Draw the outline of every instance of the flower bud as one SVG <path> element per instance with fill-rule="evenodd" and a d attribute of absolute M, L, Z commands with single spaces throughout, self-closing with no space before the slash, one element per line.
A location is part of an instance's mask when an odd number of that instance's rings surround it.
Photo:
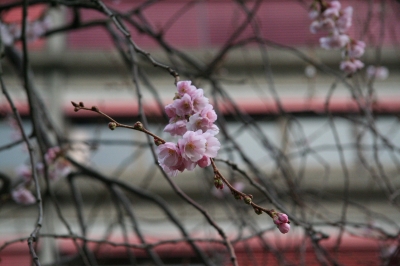
<path fill-rule="evenodd" d="M 252 201 L 251 197 L 247 196 L 244 197 L 244 202 L 247 204 L 251 204 Z"/>
<path fill-rule="evenodd" d="M 278 224 L 278 228 L 281 233 L 285 234 L 289 232 L 290 228 L 290 224 L 286 223 L 284 223 L 279 225 Z"/>
<path fill-rule="evenodd" d="M 115 130 L 115 129 L 117 126 L 118 125 L 114 122 L 110 122 L 108 125 L 108 126 L 111 130 Z"/>
<path fill-rule="evenodd" d="M 257 208 L 254 208 L 254 210 L 257 215 L 261 215 L 262 214 L 262 210 Z"/>
<path fill-rule="evenodd" d="M 286 214 L 282 213 L 278 213 L 277 215 L 280 222 L 283 223 L 288 223 L 289 221 L 288 216 Z"/>
<path fill-rule="evenodd" d="M 156 146 L 158 146 L 164 143 L 162 142 L 164 141 L 159 140 L 161 139 L 155 138 L 154 137 L 154 142 Z"/>
<path fill-rule="evenodd" d="M 99 110 L 97 106 L 92 106 L 91 109 L 93 111 L 99 112 Z"/>
<path fill-rule="evenodd" d="M 214 185 L 218 190 L 219 186 L 219 179 L 214 179 Z"/>
<path fill-rule="evenodd" d="M 138 121 L 138 122 L 135 123 L 133 127 L 134 129 L 142 131 L 143 129 L 143 124 L 142 123 Z"/>
<path fill-rule="evenodd" d="M 234 198 L 238 200 L 241 200 L 242 198 L 242 197 L 239 193 L 233 192 Z"/>

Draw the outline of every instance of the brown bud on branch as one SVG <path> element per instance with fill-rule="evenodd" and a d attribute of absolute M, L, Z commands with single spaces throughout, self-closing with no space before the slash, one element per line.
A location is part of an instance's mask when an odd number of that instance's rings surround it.
<path fill-rule="evenodd" d="M 111 130 L 115 130 L 115 129 L 117 126 L 118 125 L 114 122 L 110 122 L 108 125 L 108 126 Z"/>

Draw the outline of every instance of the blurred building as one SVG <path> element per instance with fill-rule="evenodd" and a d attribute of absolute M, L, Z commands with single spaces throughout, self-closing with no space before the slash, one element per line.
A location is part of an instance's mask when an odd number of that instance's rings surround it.
<path fill-rule="evenodd" d="M 30 44 L 30 61 L 34 71 L 37 85 L 54 119 L 60 128 L 74 140 L 85 140 L 92 145 L 81 148 L 75 158 L 82 161 L 87 160 L 87 152 L 91 152 L 89 164 L 108 174 L 117 174 L 120 179 L 140 186 L 145 181 L 133 178 L 151 171 L 154 166 L 149 150 L 138 155 L 127 143 L 146 140 L 142 134 L 123 130 L 109 131 L 105 120 L 97 117 L 93 113 L 75 112 L 69 101 L 84 102 L 86 106 L 97 105 L 103 111 L 120 121 L 132 124 L 138 119 L 138 103 L 131 77 L 113 44 L 112 38 L 103 27 L 107 17 L 99 12 L 84 9 L 79 12 L 86 27 L 52 35 L 46 39 L 40 39 Z M 234 40 L 243 40 L 257 32 L 269 41 L 267 55 L 272 72 L 276 95 L 268 89 L 271 85 L 265 74 L 265 58 L 258 46 L 250 44 L 228 53 L 219 67 L 219 75 L 228 81 L 225 88 L 241 110 L 255 119 L 272 143 L 289 154 L 299 152 L 296 148 L 298 139 L 287 133 L 290 126 L 293 133 L 297 122 L 303 130 L 299 134 L 313 138 L 310 146 L 317 149 L 335 145 L 334 135 L 322 130 L 329 119 L 326 111 L 325 102 L 335 78 L 321 72 L 300 58 L 285 46 L 297 48 L 301 53 L 338 70 L 340 59 L 340 51 L 324 51 L 317 46 L 320 35 L 314 35 L 309 32 L 308 4 L 304 1 L 286 0 L 263 1 L 257 12 L 257 20 L 253 27 L 249 27 Z M 226 0 L 189 2 L 181 0 L 168 0 L 145 7 L 144 17 L 133 20 L 129 26 L 133 41 L 159 61 L 169 64 L 170 57 L 157 41 L 157 34 L 162 30 L 164 41 L 173 47 L 178 47 L 190 57 L 203 63 L 208 63 L 229 40 L 246 16 L 236 4 Z M 340 1 L 355 8 L 351 34 L 367 42 L 367 52 L 363 58 L 366 65 L 378 63 L 388 67 L 391 75 L 385 80 L 376 82 L 377 87 L 375 107 L 376 125 L 395 143 L 400 143 L 398 116 L 400 112 L 400 56 L 398 45 L 400 38 L 400 5 L 394 1 L 388 1 L 384 19 L 379 12 L 381 1 Z M 308 160 L 303 188 L 325 188 L 332 193 L 340 193 L 343 188 L 343 172 L 341 160 L 337 150 L 328 149 L 320 152 L 329 163 L 329 178 L 325 178 L 326 170 L 316 159 Z M 343 153 L 353 177 L 350 191 L 366 204 L 382 210 L 387 203 L 378 204 L 383 193 L 369 181 L 365 181 L 356 152 L 352 149 L 345 149 Z M 271 156 L 261 149 L 250 133 L 240 134 L 241 124 L 236 121 L 231 107 L 227 104 L 220 110 L 228 122 L 227 128 L 233 132 L 238 132 L 238 139 L 243 145 L 244 152 L 252 155 L 256 164 L 267 173 L 272 175 L 276 168 Z M 171 103 L 174 93 L 174 80 L 164 71 L 154 68 L 143 60 L 143 66 L 163 103 Z M 356 116 L 360 113 L 350 93 L 340 84 L 330 100 L 329 113 L 336 115 Z M 27 118 L 28 107 L 21 83 L 11 65 L 7 63 L 4 67 L 4 76 L 22 116 Z M 27 155 L 21 147 L 15 147 L 9 151 L 0 153 L 0 170 L 13 175 L 16 168 L 27 160 Z M 0 232 L 10 238 L 21 232 L 21 228 L 29 232 L 31 224 L 24 220 L 24 215 L 12 214 L 0 219 Z M 144 108 L 153 130 L 161 134 L 162 128 L 158 122 L 164 121 L 151 90 L 142 90 Z M 182 190 L 197 199 L 203 196 L 198 190 L 199 182 L 192 173 L 184 173 L 175 179 Z M 72 9 L 58 8 L 49 13 L 54 29 L 62 25 L 72 25 L 76 15 Z M 339 117 L 337 131 L 344 145 L 354 143 L 359 128 Z M 165 180 L 159 178 L 149 186 L 151 190 L 171 200 L 171 204 L 181 204 Z M 0 120 L 0 147 L 10 142 L 13 132 L 3 114 Z M 82 188 L 89 201 L 98 200 L 100 188 L 94 184 L 82 182 Z M 21 9 L 11 9 L 1 14 L 2 21 L 10 23 L 20 21 Z M 48 8 L 44 5 L 32 5 L 29 10 L 30 19 L 37 19 Z M 104 1 L 117 10 L 127 10 L 133 5 L 131 1 Z M 358 254 L 374 254 L 370 261 L 377 261 L 378 252 L 365 242 L 365 249 L 352 251 Z M 230 158 L 228 151 L 221 151 L 221 158 L 235 161 L 240 165 L 243 159 L 236 155 Z M 64 199 L 69 197 L 62 189 L 66 182 L 60 181 L 56 186 L 57 195 Z M 388 155 L 382 154 L 381 158 L 388 170 L 395 168 Z M 118 140 L 122 142 L 114 146 L 97 146 L 99 141 Z M 170 227 L 160 232 L 150 223 L 146 229 L 160 235 L 169 233 Z M 145 217 L 155 215 L 147 206 L 141 206 L 139 211 Z M 5 115 L 7 103 L 3 96 L 0 100 L 0 108 Z M 293 160 L 294 168 L 300 171 L 302 160 Z M 339 213 L 341 206 L 331 203 L 330 207 Z M 211 93 L 209 84 L 201 84 L 206 93 Z M 277 96 L 285 113 L 279 110 L 276 101 Z M 125 159 L 134 161 L 130 166 L 123 166 Z M 370 143 L 373 137 L 366 134 L 365 143 Z M 102 221 L 97 221 L 92 227 L 102 227 Z M 64 251 L 67 255 L 71 248 L 66 243 Z M 393 219 L 400 218 L 398 213 L 390 213 Z M 371 152 L 365 152 L 367 159 L 375 155 Z M 287 116 L 297 119 L 293 125 Z M 194 227 L 196 223 L 194 217 L 189 224 Z M 30 127 L 29 120 L 24 120 L 26 128 Z M 204 202 L 206 206 L 216 204 L 212 202 Z M 151 38 L 145 31 L 155 33 Z M 222 207 L 217 205 L 215 212 L 220 211 Z M 68 214 L 76 219 L 71 209 Z M 383 18 L 385 26 L 380 28 Z"/>

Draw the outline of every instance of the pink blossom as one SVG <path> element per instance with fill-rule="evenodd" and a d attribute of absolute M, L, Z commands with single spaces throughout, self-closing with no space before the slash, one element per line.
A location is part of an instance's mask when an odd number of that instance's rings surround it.
<path fill-rule="evenodd" d="M 158 161 L 160 165 L 169 176 L 175 176 L 179 173 L 177 172 L 182 172 L 185 168 L 185 164 L 178 147 L 177 144 L 171 142 L 167 142 L 163 144 L 162 144 L 157 147 L 157 151 Z"/>
<path fill-rule="evenodd" d="M 9 46 L 13 44 L 15 36 L 12 34 L 7 24 L 0 23 L 0 32 L 2 43 L 7 46 Z"/>
<path fill-rule="evenodd" d="M 32 204 L 36 202 L 36 199 L 32 193 L 24 187 L 19 187 L 11 192 L 12 197 L 14 201 L 21 204 L 28 205 Z"/>
<path fill-rule="evenodd" d="M 204 155 L 208 157 L 212 158 L 216 157 L 221 145 L 220 144 L 219 140 L 211 134 L 207 132 L 202 134 L 206 141 L 205 147 L 205 151 Z"/>
<path fill-rule="evenodd" d="M 365 46 L 366 46 L 364 42 L 362 41 L 357 40 L 355 41 L 351 41 L 349 47 L 348 52 L 348 56 L 351 58 L 358 58 L 362 56 L 364 54 L 365 50 Z"/>
<path fill-rule="evenodd" d="M 211 163 L 210 157 L 206 156 L 203 156 L 198 162 L 197 160 L 197 165 L 198 163 L 199 167 L 204 168 L 210 165 Z"/>
<path fill-rule="evenodd" d="M 16 168 L 16 172 L 17 176 L 22 177 L 24 178 L 25 182 L 27 182 L 31 181 L 32 177 L 32 168 L 29 166 L 25 164 L 21 165 Z"/>
<path fill-rule="evenodd" d="M 199 130 L 195 132 L 193 131 L 187 131 L 183 136 L 178 142 L 178 145 L 180 149 L 183 158 L 192 162 L 196 162 L 200 160 L 205 154 L 206 150 L 206 144 L 207 140 L 205 138 L 202 134 L 201 130 Z"/>
<path fill-rule="evenodd" d="M 163 164 L 169 167 L 173 167 L 178 165 L 181 162 L 182 158 L 180 154 L 180 151 L 175 143 L 169 142 L 165 142 L 167 143 L 162 144 L 157 147 L 157 150 L 158 160 L 160 164 Z"/>
<path fill-rule="evenodd" d="M 310 19 L 315 20 L 313 19 L 317 19 L 320 14 L 320 11 L 314 8 L 310 9 L 310 10 L 308 14 Z"/>
<path fill-rule="evenodd" d="M 201 112 L 201 116 L 204 117 L 205 117 L 212 123 L 214 123 L 217 119 L 217 115 L 213 109 L 213 106 L 211 104 L 207 104 Z"/>
<path fill-rule="evenodd" d="M 187 170 L 191 171 L 197 166 L 197 162 L 194 162 L 188 159 L 184 158 L 183 159 L 183 169 L 187 169 Z"/>
<path fill-rule="evenodd" d="M 352 20 L 353 8 L 350 6 L 349 6 L 342 11 L 336 23 L 338 29 L 340 33 L 344 33 L 345 32 L 350 28 L 352 24 Z"/>
<path fill-rule="evenodd" d="M 315 34 L 316 33 L 323 30 L 328 31 L 333 30 L 335 26 L 335 22 L 330 18 L 326 18 L 321 20 L 316 20 L 311 23 L 310 28 L 310 32 Z"/>
<path fill-rule="evenodd" d="M 383 66 L 378 66 L 376 67 L 371 65 L 370 67 L 369 65 L 366 71 L 368 79 L 374 78 L 376 79 L 383 80 L 387 79 L 389 75 L 389 69 Z"/>
<path fill-rule="evenodd" d="M 49 148 L 44 156 L 46 163 L 50 164 L 54 162 L 61 151 L 60 147 L 56 146 L 55 147 Z"/>
<path fill-rule="evenodd" d="M 216 120 L 217 116 L 211 104 L 207 104 L 200 113 L 196 113 L 189 118 L 189 121 L 187 125 L 187 129 L 193 131 L 201 130 L 204 132 L 211 130 L 217 132 L 212 135 L 216 135 L 219 131 L 218 127 L 213 124 Z"/>
<path fill-rule="evenodd" d="M 364 65 L 360 60 L 354 59 L 348 59 L 350 60 L 343 61 L 341 62 L 340 67 L 341 70 L 349 74 L 355 73 L 355 72 L 364 67 Z"/>
<path fill-rule="evenodd" d="M 350 39 L 347 35 L 341 34 L 334 34 L 334 35 L 327 37 L 321 37 L 320 40 L 320 44 L 322 48 L 330 50 L 331 49 L 339 49 L 343 47 L 348 43 Z"/>
<path fill-rule="evenodd" d="M 177 83 L 177 87 L 178 93 L 181 97 L 187 94 L 190 96 L 192 96 L 195 91 L 197 90 L 195 86 L 191 85 L 191 81 L 180 81 Z"/>
<path fill-rule="evenodd" d="M 179 99 L 174 100 L 173 104 L 175 108 L 176 112 L 177 115 L 183 117 L 184 117 L 191 114 L 193 110 L 193 106 L 191 98 L 189 94 L 185 94 Z"/>
<path fill-rule="evenodd" d="M 192 95 L 192 100 L 193 108 L 194 112 L 199 112 L 205 108 L 208 103 L 208 98 L 204 97 L 204 93 L 202 89 L 197 89 Z"/>
<path fill-rule="evenodd" d="M 72 171 L 71 164 L 64 158 L 58 158 L 53 164 L 49 166 L 48 171 L 48 175 L 49 179 L 54 181 L 60 178 L 66 177 Z"/>
<path fill-rule="evenodd" d="M 169 104 L 165 106 L 165 111 L 166 113 L 169 118 L 175 118 L 177 114 L 176 113 L 176 109 L 174 105 L 173 104 Z"/>
<path fill-rule="evenodd" d="M 177 136 L 175 135 L 181 136 L 187 132 L 187 123 L 186 119 L 180 119 L 178 120 L 174 118 L 170 118 L 170 123 L 164 128 L 164 132 L 168 132 L 169 133 L 173 136 Z"/>
<path fill-rule="evenodd" d="M 205 132 L 208 133 L 214 136 L 218 134 L 219 132 L 219 128 L 214 124 Z"/>
<path fill-rule="evenodd" d="M 331 16 L 337 17 L 339 16 L 340 8 L 341 10 L 341 5 L 339 1 L 333 1 L 329 2 L 326 9 L 324 10 L 323 15 L 326 17 L 333 17 Z"/>
<path fill-rule="evenodd" d="M 193 131 L 201 130 L 204 132 L 206 132 L 210 127 L 211 129 L 212 123 L 208 118 L 204 117 L 203 117 L 198 113 L 196 113 L 189 118 L 189 122 L 187 124 L 187 129 Z"/>
<path fill-rule="evenodd" d="M 160 165 L 163 169 L 165 173 L 169 176 L 173 177 L 177 176 L 177 175 L 180 171 L 177 169 L 173 169 L 163 164 L 160 164 Z"/>

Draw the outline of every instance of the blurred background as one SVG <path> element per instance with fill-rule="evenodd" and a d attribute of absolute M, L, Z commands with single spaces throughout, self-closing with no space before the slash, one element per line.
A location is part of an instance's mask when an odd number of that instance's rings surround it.
<path fill-rule="evenodd" d="M 218 126 L 224 130 L 218 136 L 222 145 L 217 158 L 234 163 L 267 191 L 268 197 L 239 172 L 223 162 L 217 163 L 231 183 L 254 195 L 255 201 L 266 208 L 284 209 L 293 220 L 290 234 L 280 235 L 267 215 L 257 216 L 250 208 L 227 193 L 214 189 L 212 169 L 198 169 L 181 173 L 172 179 L 178 187 L 204 208 L 234 242 L 240 265 L 388 265 L 398 257 L 400 161 L 399 153 L 400 73 L 400 3 L 396 1 L 340 1 L 342 5 L 354 7 L 353 24 L 348 34 L 367 43 L 366 54 L 361 58 L 366 67 L 352 77 L 345 77 L 339 72 L 340 52 L 319 48 L 320 34 L 310 34 L 309 8 L 313 1 L 288 0 L 278 1 L 185 1 L 177 0 L 155 1 L 103 1 L 114 12 L 120 14 L 136 45 L 150 54 L 155 60 L 176 69 L 182 80 L 191 80 L 213 103 L 218 114 Z M 119 128 L 109 131 L 106 119 L 92 112 L 74 111 L 71 101 L 82 102 L 88 107 L 93 105 L 120 122 L 132 125 L 143 118 L 140 107 L 151 131 L 166 139 L 177 141 L 161 131 L 168 122 L 162 106 L 172 102 L 176 90 L 173 77 L 164 69 L 155 66 L 139 52 L 135 55 L 139 69 L 138 86 L 121 50 L 127 52 L 129 46 L 110 18 L 92 6 L 49 1 L 50 3 L 29 5 L 28 21 L 49 17 L 49 28 L 41 37 L 29 43 L 29 62 L 33 72 L 35 86 L 73 159 L 113 179 L 160 197 L 178 217 L 180 223 L 192 237 L 219 238 L 203 214 L 182 200 L 157 168 L 146 136 L 140 132 Z M 66 223 L 75 234 L 92 239 L 105 239 L 116 242 L 137 243 L 138 234 L 133 227 L 138 226 L 148 241 L 178 238 L 182 233 L 176 224 L 167 219 L 163 208 L 139 195 L 125 191 L 132 206 L 133 220 L 128 211 L 119 211 L 111 192 L 102 182 L 82 175 L 74 181 L 81 199 L 76 201 L 71 184 L 66 178 L 57 180 L 50 185 L 63 215 L 59 214 L 51 199 L 45 206 L 43 233 L 54 237 L 41 237 L 38 250 L 42 265 L 85 265 Z M 20 137 L 5 97 L 0 96 L 0 172 L 17 179 L 19 166 L 29 163 L 29 155 L 24 144 L 7 146 Z M 4 198 L 0 208 L 0 243 L 31 234 L 37 216 L 36 205 L 23 206 Z M 144 251 L 91 243 L 91 265 L 156 265 Z M 23 81 L 10 58 L 5 58 L 2 63 L 4 81 L 22 117 L 23 126 L 28 134 L 33 128 Z M 158 251 L 165 265 L 205 265 L 188 246 L 181 243 Z M 0 265 L 29 265 L 31 260 L 26 243 L 17 243 L 2 249 Z M 2 24 L 21 23 L 22 8 L 16 1 L 6 1 L 0 4 Z M 212 265 L 230 265 L 223 245 L 205 242 L 203 247 Z M 386 67 L 390 74 L 383 79 L 369 79 L 366 69 L 369 65 Z M 20 52 L 23 45 L 17 41 L 12 47 Z M 360 109 L 359 102 L 367 101 L 367 111 Z"/>

